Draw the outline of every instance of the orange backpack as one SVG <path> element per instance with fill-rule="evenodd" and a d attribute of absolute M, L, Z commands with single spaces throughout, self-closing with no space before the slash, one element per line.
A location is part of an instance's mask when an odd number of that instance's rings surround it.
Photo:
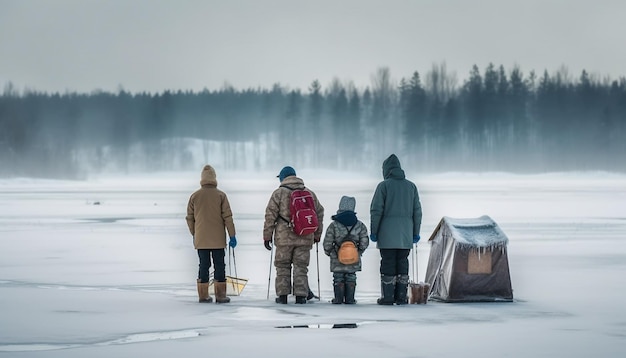
<path fill-rule="evenodd" d="M 358 250 L 358 245 L 351 234 L 352 230 L 356 224 L 349 229 L 348 233 L 341 241 L 338 247 L 337 252 L 338 259 L 341 264 L 350 265 L 360 262 L 359 261 L 360 256 Z"/>

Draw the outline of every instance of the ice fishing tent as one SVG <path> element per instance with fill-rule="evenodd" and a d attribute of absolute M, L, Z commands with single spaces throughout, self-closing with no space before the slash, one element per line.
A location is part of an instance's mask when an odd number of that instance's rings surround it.
<path fill-rule="evenodd" d="M 496 223 L 488 216 L 482 216 L 478 218 L 464 219 L 443 217 L 429 239 L 431 246 L 430 255 L 426 275 L 426 282 L 430 284 L 431 291 L 428 299 L 448 302 L 489 301 L 512 301 L 513 297 L 507 253 L 508 238 Z"/>

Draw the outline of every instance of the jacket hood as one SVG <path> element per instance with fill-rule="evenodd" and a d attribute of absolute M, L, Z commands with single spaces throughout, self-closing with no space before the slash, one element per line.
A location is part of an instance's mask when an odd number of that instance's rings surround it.
<path fill-rule="evenodd" d="M 338 214 L 345 211 L 350 211 L 354 212 L 355 208 L 356 202 L 354 197 L 344 196 L 340 199 L 339 207 L 337 213 Z"/>
<path fill-rule="evenodd" d="M 217 186 L 216 174 L 215 170 L 212 166 L 208 165 L 205 165 L 201 173 L 201 177 L 200 184 L 201 186 L 208 185 L 213 185 Z"/>
<path fill-rule="evenodd" d="M 286 187 L 293 190 L 296 189 L 302 189 L 306 186 L 304 186 L 304 182 L 301 178 L 292 175 L 285 178 L 281 181 L 280 186 Z"/>
<path fill-rule="evenodd" d="M 405 179 L 405 174 L 401 167 L 400 161 L 395 154 L 391 154 L 383 163 L 382 167 L 383 173 L 383 179 Z"/>

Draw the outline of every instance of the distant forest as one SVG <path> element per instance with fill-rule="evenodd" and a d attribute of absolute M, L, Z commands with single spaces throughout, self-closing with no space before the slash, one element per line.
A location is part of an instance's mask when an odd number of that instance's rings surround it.
<path fill-rule="evenodd" d="M 386 155 L 396 152 L 405 168 L 420 172 L 478 171 L 532 172 L 594 170 L 626 172 L 626 78 L 596 78 L 585 71 L 572 77 L 565 66 L 553 73 L 525 73 L 517 66 L 509 70 L 490 64 L 482 70 L 475 65 L 461 84 L 442 62 L 421 75 L 418 71 L 398 81 L 392 78 L 388 67 L 379 68 L 371 76 L 371 86 L 357 89 L 354 84 L 336 79 L 324 87 L 315 79 L 306 90 L 286 88 L 277 83 L 270 88 L 236 89 L 228 85 L 213 91 L 164 91 L 160 93 L 130 93 L 122 89 L 115 93 L 100 91 L 89 93 L 47 93 L 30 90 L 19 91 L 10 83 L 5 84 L 0 100 L 0 176 L 80 178 L 87 173 L 108 171 L 127 172 L 144 171 L 197 170 L 197 162 L 218 163 L 227 170 L 266 170 L 290 164 L 298 168 L 320 168 L 342 170 L 378 169 Z"/>

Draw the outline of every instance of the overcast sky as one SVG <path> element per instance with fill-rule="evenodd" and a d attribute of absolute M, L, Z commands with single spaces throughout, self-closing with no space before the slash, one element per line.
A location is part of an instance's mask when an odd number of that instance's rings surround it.
<path fill-rule="evenodd" d="M 448 70 L 456 73 L 461 83 L 475 63 L 483 71 L 489 62 L 511 68 L 518 64 L 526 75 L 530 70 L 554 72 L 563 65 L 568 67 L 573 77 L 578 77 L 583 68 L 595 75 L 616 78 L 626 75 L 626 0 L 333 0 L 171 0 L 0 0 L 0 86 L 10 81 L 19 89 L 90 92 L 96 89 L 116 91 L 120 85 L 132 92 L 145 91 L 218 89 L 227 82 L 237 88 L 259 87 L 268 88 L 277 83 L 306 91 L 312 81 L 318 79 L 324 87 L 335 77 L 343 81 L 353 81 L 360 89 L 371 84 L 371 75 L 380 67 L 389 67 L 393 78 L 409 77 L 416 70 L 423 74 L 435 63 L 446 62 Z"/>

